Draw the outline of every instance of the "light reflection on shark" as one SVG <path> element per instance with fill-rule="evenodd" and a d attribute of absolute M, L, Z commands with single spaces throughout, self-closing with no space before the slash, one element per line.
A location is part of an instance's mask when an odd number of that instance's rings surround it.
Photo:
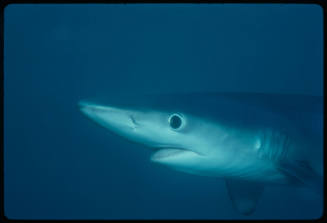
<path fill-rule="evenodd" d="M 104 105 L 92 102 L 83 101 L 79 103 L 81 112 L 105 128 L 134 142 L 156 149 L 150 159 L 154 162 L 166 165 L 176 170 L 197 175 L 221 178 L 225 179 L 230 197 L 236 210 L 245 215 L 252 214 L 266 185 L 281 184 L 308 187 L 322 195 L 323 157 L 323 116 L 322 97 L 299 95 L 278 95 L 254 93 L 195 93 L 191 94 L 169 94 L 154 97 L 150 96 L 141 103 L 134 98 L 134 103 Z"/>

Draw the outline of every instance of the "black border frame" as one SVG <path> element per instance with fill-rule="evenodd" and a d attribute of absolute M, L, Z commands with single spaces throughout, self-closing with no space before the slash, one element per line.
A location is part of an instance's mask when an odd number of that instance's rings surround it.
<path fill-rule="evenodd" d="M 85 0 L 0 0 L 0 82 L 1 80 L 0 103 L 1 108 L 0 111 L 1 120 L 0 118 L 0 138 L 1 142 L 0 149 L 0 222 L 9 223 L 30 223 L 32 222 L 45 223 L 68 222 L 66 223 L 79 222 L 89 223 L 96 222 L 125 221 L 164 221 L 175 220 L 173 219 L 162 220 L 156 219 L 151 220 L 143 219 L 95 220 L 84 220 L 80 219 L 72 220 L 21 220 L 9 219 L 5 216 L 4 207 L 4 162 L 3 151 L 4 147 L 3 142 L 3 136 L 4 130 L 3 126 L 4 120 L 3 110 L 4 106 L 4 82 L 3 84 L 4 76 L 4 13 L 5 7 L 11 4 L 89 4 L 130 4 L 153 3 L 151 4 L 164 3 L 203 4 L 231 4 L 235 3 L 262 4 L 315 4 L 320 6 L 323 11 L 323 98 L 324 102 L 323 111 L 325 115 L 325 100 L 326 90 L 325 86 L 326 78 L 325 80 L 327 66 L 326 47 L 326 28 L 327 20 L 326 16 L 327 8 L 327 1 L 323 0 L 188 0 L 184 1 L 164 0 Z M 318 219 L 307 220 L 299 219 L 290 220 L 256 219 L 214 220 L 204 220 L 207 221 L 215 221 L 227 223 L 234 222 L 259 222 L 264 221 L 272 223 L 279 222 L 305 223 L 308 222 L 327 222 L 326 197 L 326 190 L 327 180 L 326 176 L 327 170 L 327 156 L 325 138 L 323 139 L 324 153 L 324 194 L 323 215 Z M 202 220 L 196 220 L 187 219 L 178 221 L 204 221 Z M 324 116 L 324 123 L 323 132 L 325 133 L 326 120 Z"/>

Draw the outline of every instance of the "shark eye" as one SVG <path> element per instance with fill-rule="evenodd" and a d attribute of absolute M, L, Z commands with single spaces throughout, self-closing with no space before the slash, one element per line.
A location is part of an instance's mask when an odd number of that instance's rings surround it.
<path fill-rule="evenodd" d="M 171 128 L 175 129 L 179 129 L 182 125 L 182 117 L 180 115 L 176 114 L 172 114 L 169 118 L 169 123 Z"/>

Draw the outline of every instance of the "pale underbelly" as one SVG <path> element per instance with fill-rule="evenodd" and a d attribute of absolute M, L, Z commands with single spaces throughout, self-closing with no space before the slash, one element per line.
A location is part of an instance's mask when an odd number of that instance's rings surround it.
<path fill-rule="evenodd" d="M 230 178 L 242 180 L 252 181 L 265 183 L 278 184 L 289 184 L 289 179 L 273 165 L 269 163 L 269 164 L 262 163 L 258 163 L 249 165 L 227 166 L 224 168 L 220 167 L 214 168 L 216 167 L 208 168 L 183 168 L 177 170 L 195 175 L 219 178 Z"/>

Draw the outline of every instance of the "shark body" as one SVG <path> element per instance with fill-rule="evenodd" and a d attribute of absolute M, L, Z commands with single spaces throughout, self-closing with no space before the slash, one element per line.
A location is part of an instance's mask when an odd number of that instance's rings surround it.
<path fill-rule="evenodd" d="M 92 120 L 109 130 L 132 141 L 154 149 L 151 161 L 165 165 L 175 170 L 197 175 L 220 178 L 224 178 L 231 199 L 235 208 L 241 213 L 247 215 L 253 213 L 265 186 L 277 184 L 308 187 L 320 194 L 322 193 L 323 159 L 323 110 L 321 97 L 298 95 L 276 95 L 253 93 L 205 93 L 201 94 L 188 94 L 152 96 L 140 101 L 135 98 L 132 103 L 116 103 L 107 105 L 91 102 L 81 101 L 79 105 L 82 112 Z"/>

